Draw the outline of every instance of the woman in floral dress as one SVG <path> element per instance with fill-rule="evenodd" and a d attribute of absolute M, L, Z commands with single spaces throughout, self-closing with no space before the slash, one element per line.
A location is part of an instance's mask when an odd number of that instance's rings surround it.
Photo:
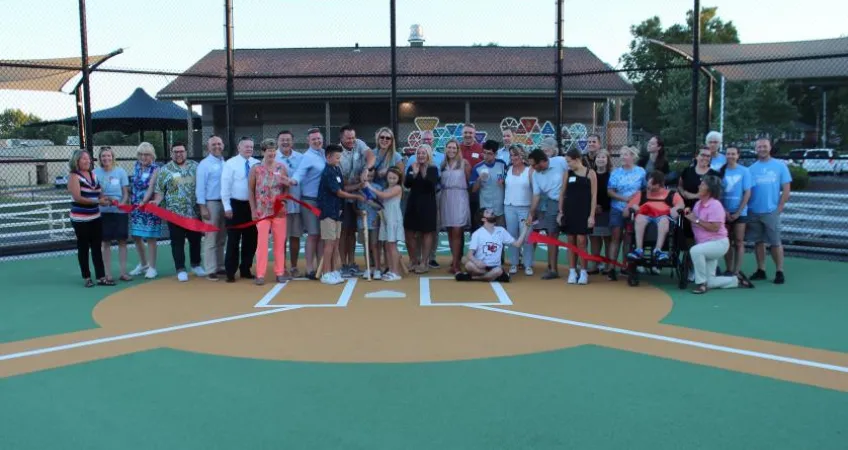
<path fill-rule="evenodd" d="M 139 265 L 129 274 L 136 276 L 145 273 L 145 278 L 152 279 L 157 276 L 156 264 L 157 248 L 157 240 L 162 237 L 162 223 L 161 219 L 149 213 L 133 210 L 130 216 L 130 232 L 135 242 L 135 246 L 139 256 Z M 135 165 L 131 186 L 131 205 L 138 206 L 148 203 L 152 199 L 154 192 L 155 180 L 158 173 L 159 166 L 155 161 L 155 149 L 150 143 L 144 142 L 138 146 L 137 155 L 138 160 Z M 146 252 L 144 241 L 148 242 Z"/>

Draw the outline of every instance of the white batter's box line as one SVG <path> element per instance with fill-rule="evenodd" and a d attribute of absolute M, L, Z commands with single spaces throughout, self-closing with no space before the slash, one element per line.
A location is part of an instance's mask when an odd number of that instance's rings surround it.
<path fill-rule="evenodd" d="M 513 304 L 509 296 L 503 287 L 500 282 L 492 282 L 488 283 L 494 292 L 498 300 L 497 302 L 483 301 L 479 302 L 445 301 L 437 301 L 435 304 L 432 298 L 430 286 L 430 280 L 450 280 L 456 282 L 454 277 L 421 277 L 419 281 L 419 290 L 420 306 L 512 306 Z M 475 282 L 471 282 L 472 286 Z M 483 284 L 478 282 L 475 283 Z"/>
<path fill-rule="evenodd" d="M 344 287 L 335 304 L 270 304 L 273 300 L 291 281 L 283 283 L 278 283 L 261 298 L 254 306 L 254 308 L 328 308 L 347 307 L 349 303 L 358 281 L 358 278 L 350 278 L 345 283 Z"/>

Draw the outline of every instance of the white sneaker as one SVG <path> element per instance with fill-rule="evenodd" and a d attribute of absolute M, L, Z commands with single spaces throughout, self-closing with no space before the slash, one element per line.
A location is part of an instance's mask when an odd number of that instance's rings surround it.
<path fill-rule="evenodd" d="M 394 281 L 398 281 L 402 279 L 400 276 L 392 272 L 387 272 L 382 278 L 383 281 L 391 282 Z"/>
<path fill-rule="evenodd" d="M 605 272 L 607 268 L 607 267 L 606 263 L 600 263 L 597 267 L 597 269 L 601 272 Z"/>
<path fill-rule="evenodd" d="M 579 276 L 577 283 L 577 284 L 581 285 L 585 285 L 588 284 L 588 274 L 586 270 L 581 270 Z"/>
<path fill-rule="evenodd" d="M 534 271 L 532 267 L 532 266 L 527 265 L 525 269 L 525 275 L 528 276 L 532 276 L 534 275 Z"/>
<path fill-rule="evenodd" d="M 576 284 L 578 276 L 576 270 L 574 269 L 570 269 L 569 271 L 569 275 L 567 280 L 567 284 Z"/>
<path fill-rule="evenodd" d="M 331 272 L 329 273 L 325 273 L 321 276 L 320 281 L 321 283 L 331 285 L 337 284 L 337 280 L 335 274 L 335 272 Z"/>
<path fill-rule="evenodd" d="M 518 273 L 518 267 L 515 265 L 511 265 L 509 272 L 510 275 L 513 275 Z"/>
<path fill-rule="evenodd" d="M 334 272 L 335 283 L 333 284 L 338 284 L 345 283 L 346 281 L 340 271 L 335 271 L 337 272 Z"/>
<path fill-rule="evenodd" d="M 372 270 L 372 279 L 374 279 L 378 280 L 382 278 L 382 272 L 379 270 Z"/>
<path fill-rule="evenodd" d="M 204 269 L 200 266 L 197 266 L 192 269 L 194 274 L 198 277 L 205 277 L 207 274 Z"/>
<path fill-rule="evenodd" d="M 138 276 L 148 270 L 148 266 L 147 265 L 143 265 L 139 263 L 133 270 L 129 272 L 129 275 L 134 276 Z"/>
<path fill-rule="evenodd" d="M 157 277 L 158 273 L 155 268 L 150 267 L 146 269 L 145 278 L 148 279 L 153 279 Z"/>
<path fill-rule="evenodd" d="M 189 278 L 187 272 L 183 270 L 184 271 L 180 271 L 177 275 L 178 280 L 181 282 L 187 282 Z"/>

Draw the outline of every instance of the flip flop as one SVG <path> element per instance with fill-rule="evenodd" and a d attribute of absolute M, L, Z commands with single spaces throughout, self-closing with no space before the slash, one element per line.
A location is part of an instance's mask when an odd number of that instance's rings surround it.
<path fill-rule="evenodd" d="M 708 291 L 706 285 L 699 285 L 696 289 L 692 290 L 692 293 L 697 295 L 704 294 Z"/>
<path fill-rule="evenodd" d="M 737 275 L 739 282 L 740 286 L 747 289 L 752 289 L 755 287 L 751 281 L 741 272 Z"/>

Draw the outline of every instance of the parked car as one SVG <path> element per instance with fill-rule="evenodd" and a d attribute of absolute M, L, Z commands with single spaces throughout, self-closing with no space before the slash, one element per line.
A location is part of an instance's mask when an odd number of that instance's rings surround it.
<path fill-rule="evenodd" d="M 61 176 L 56 176 L 55 179 L 54 184 L 56 189 L 67 189 L 68 181 L 68 176 L 63 175 Z"/>
<path fill-rule="evenodd" d="M 790 153 L 790 158 L 797 164 L 804 168 L 809 174 L 830 175 L 840 175 L 848 173 L 848 160 L 840 159 L 839 155 L 832 149 L 808 149 L 799 151 L 803 151 L 801 158 L 793 157 L 792 153 L 800 150 L 795 150 Z"/>

